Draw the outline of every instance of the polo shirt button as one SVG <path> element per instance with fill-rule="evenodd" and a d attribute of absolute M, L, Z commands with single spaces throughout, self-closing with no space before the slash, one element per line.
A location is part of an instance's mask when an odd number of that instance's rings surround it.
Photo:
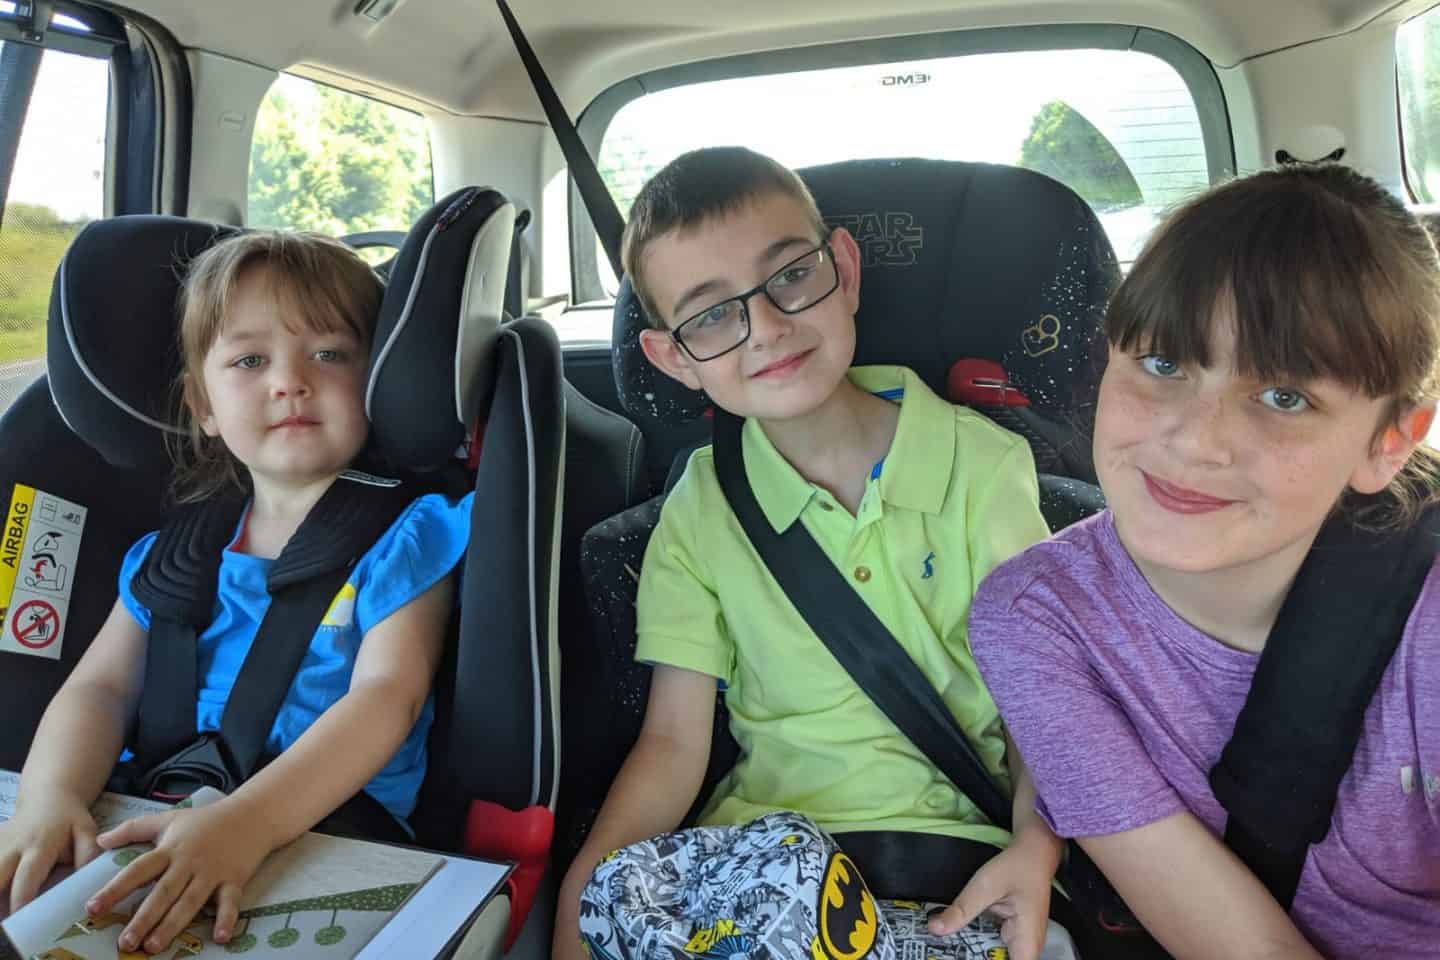
<path fill-rule="evenodd" d="M 871 578 L 871 570 L 867 567 L 862 565 L 855 568 L 854 575 L 855 579 L 862 583 L 868 582 Z"/>
<path fill-rule="evenodd" d="M 942 809 L 951 805 L 952 801 L 952 792 L 950 788 L 942 787 L 937 787 L 925 800 L 926 804 L 933 809 Z"/>
<path fill-rule="evenodd" d="M 833 504 L 825 500 L 820 500 L 819 503 L 820 508 L 825 511 L 830 512 L 835 509 Z"/>

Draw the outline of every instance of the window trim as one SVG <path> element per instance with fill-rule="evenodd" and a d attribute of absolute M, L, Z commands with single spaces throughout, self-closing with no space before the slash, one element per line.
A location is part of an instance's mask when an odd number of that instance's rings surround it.
<path fill-rule="evenodd" d="M 416 117 L 425 127 L 426 160 L 429 168 L 430 207 L 439 200 L 436 189 L 434 146 L 431 137 L 429 116 L 414 106 L 402 105 L 383 98 L 370 88 L 363 92 L 346 87 L 340 81 L 347 78 L 324 71 L 297 70 L 293 69 L 276 70 L 270 85 L 254 108 L 257 125 L 260 112 L 273 92 L 276 84 L 285 77 L 301 80 L 376 104 L 387 109 L 399 111 Z M 251 163 L 253 159 L 254 142 L 256 125 L 252 125 L 246 165 L 246 198 L 244 224 L 252 227 L 249 213 L 250 191 L 253 185 Z M 385 232 L 406 232 L 413 224 L 402 224 L 392 227 L 377 228 L 345 236 L 360 236 Z M 278 229 L 300 229 L 292 225 L 278 225 Z"/>
<path fill-rule="evenodd" d="M 1234 176 L 1236 165 L 1230 117 L 1220 82 L 1211 62 L 1195 48 L 1172 34 L 1141 27 L 1100 24 L 1065 24 L 972 29 L 897 38 L 853 41 L 725 57 L 654 70 L 616 83 L 598 94 L 581 114 L 576 127 L 591 156 L 598 157 L 604 134 L 620 109 L 643 95 L 695 83 L 745 77 L 795 73 L 831 68 L 993 53 L 1086 49 L 1136 51 L 1157 57 L 1175 70 L 1193 98 L 1202 134 L 1211 183 Z M 593 223 L 571 177 L 569 187 L 570 250 L 572 305 L 609 300 L 600 281 Z"/>
<path fill-rule="evenodd" d="M 87 32 L 49 24 L 39 40 L 25 36 L 16 15 L 0 14 L 0 41 L 25 43 L 63 52 L 107 59 L 113 48 L 128 43 L 124 19 L 112 12 L 61 0 L 54 4 L 53 13 L 67 16 L 86 24 L 91 29 Z"/>
<path fill-rule="evenodd" d="M 1423 175 L 1411 166 L 1408 153 L 1408 143 L 1402 86 L 1406 82 L 1402 77 L 1402 67 L 1399 54 L 1400 32 L 1410 24 L 1432 15 L 1440 15 L 1440 5 L 1428 7 L 1396 24 L 1393 43 L 1395 92 L 1395 120 L 1399 146 L 1399 155 L 1401 171 L 1401 181 L 1405 191 L 1405 195 L 1411 205 L 1431 207 L 1436 206 L 1437 201 L 1424 199 L 1412 183 L 1412 172 L 1418 177 Z"/>

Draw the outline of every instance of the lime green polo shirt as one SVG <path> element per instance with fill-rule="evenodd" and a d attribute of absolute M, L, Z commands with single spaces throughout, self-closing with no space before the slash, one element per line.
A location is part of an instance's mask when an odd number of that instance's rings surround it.
<path fill-rule="evenodd" d="M 1005 845 L 1009 834 L 986 824 L 983 816 L 863 693 L 798 614 L 751 546 L 718 485 L 711 447 L 698 450 L 665 504 L 645 556 L 638 592 L 638 660 L 698 671 L 723 680 L 732 731 L 743 752 L 739 763 L 719 785 L 700 816 L 703 824 L 740 824 L 776 810 L 802 811 L 829 832 L 884 829 L 941 833 Z M 745 423 L 742 444 L 747 472 L 764 514 L 778 532 L 799 521 L 936 687 L 996 779 L 1009 790 L 1001 721 L 970 652 L 966 624 L 974 591 L 990 569 L 1049 534 L 1039 510 L 1034 463 L 1027 442 L 980 415 L 940 399 L 910 370 L 898 367 L 856 367 L 848 375 L 861 388 L 891 398 L 903 390 L 897 428 L 888 454 L 872 473 L 855 517 L 826 490 L 806 480 L 777 452 L 755 420 Z"/>

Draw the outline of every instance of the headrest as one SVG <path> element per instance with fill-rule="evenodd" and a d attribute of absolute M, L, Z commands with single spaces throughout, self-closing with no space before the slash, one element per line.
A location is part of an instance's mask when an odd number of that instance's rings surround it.
<path fill-rule="evenodd" d="M 239 229 L 186 219 L 145 215 L 92 221 L 76 236 L 57 270 L 50 302 L 47 351 L 48 378 L 54 403 L 69 428 L 113 465 L 165 474 L 172 468 L 163 435 L 180 433 L 172 388 L 181 367 L 177 338 L 177 303 L 186 265 L 200 252 Z M 394 468 L 427 470 L 454 455 L 467 428 L 461 412 L 478 407 L 477 394 L 486 391 L 483 360 L 498 328 L 513 210 L 495 191 L 474 189 L 449 196 L 424 216 L 408 236 L 384 296 L 370 363 L 367 407 L 372 423 L 372 445 Z"/>
<path fill-rule="evenodd" d="M 434 468 L 453 456 L 490 395 L 492 370 L 489 359 L 501 322 L 517 210 L 496 190 L 469 186 L 439 201 L 415 223 L 394 260 L 377 326 L 366 398 L 374 445 L 393 463 L 413 468 Z"/>
<path fill-rule="evenodd" d="M 1092 402 L 1099 377 L 1104 310 L 1120 274 L 1112 249 L 1094 213 L 1072 190 L 1045 176 L 1017 168 L 977 163 L 910 159 L 851 161 L 799 170 L 828 225 L 845 227 L 856 239 L 863 260 L 855 364 L 901 364 L 911 368 L 943 397 L 949 371 L 957 360 L 973 358 L 995 361 L 1040 414 L 1055 419 Z M 640 425 L 684 422 L 701 415 L 709 401 L 658 372 L 644 358 L 637 339 L 647 320 L 626 278 L 615 305 L 613 367 L 622 406 Z"/>
<path fill-rule="evenodd" d="M 177 303 L 185 263 L 213 243 L 238 231 L 231 228 L 193 220 L 156 216 L 126 216 L 90 222 L 75 237 L 57 269 L 50 300 L 47 335 L 47 374 L 54 404 L 69 428 L 113 465 L 168 473 L 170 465 L 163 434 L 184 434 L 176 422 L 172 388 L 181 367 L 177 337 Z"/>

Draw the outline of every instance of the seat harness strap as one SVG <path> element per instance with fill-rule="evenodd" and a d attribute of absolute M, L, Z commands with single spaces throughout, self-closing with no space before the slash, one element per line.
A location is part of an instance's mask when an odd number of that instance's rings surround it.
<path fill-rule="evenodd" d="M 246 505 L 242 497 L 214 499 L 180 509 L 160 532 L 146 560 L 132 581 L 132 593 L 152 614 L 142 700 L 135 737 L 135 790 L 145 795 L 178 800 L 204 784 L 231 791 L 255 772 L 275 719 L 320 622 L 355 565 L 414 497 L 414 491 L 398 481 L 348 469 L 329 487 L 282 550 L 266 577 L 270 602 L 227 699 L 218 731 L 197 735 L 198 638 L 214 619 L 221 554 L 233 536 Z"/>

